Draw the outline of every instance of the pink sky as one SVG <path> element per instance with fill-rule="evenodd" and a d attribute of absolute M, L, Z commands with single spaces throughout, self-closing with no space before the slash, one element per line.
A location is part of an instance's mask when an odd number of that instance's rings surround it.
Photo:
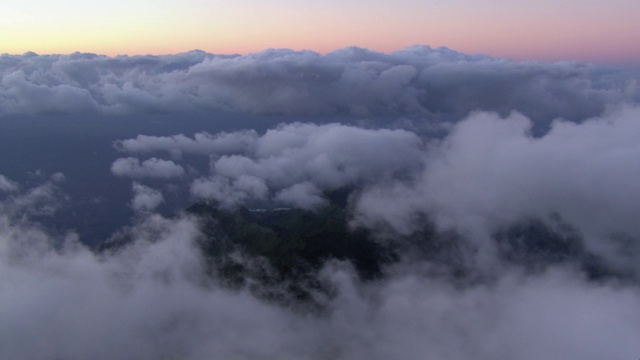
<path fill-rule="evenodd" d="M 483 53 L 523 60 L 576 60 L 614 64 L 640 64 L 640 42 L 635 38 L 640 32 L 640 2 L 636 0 L 555 0 L 522 1 L 516 0 L 432 0 L 428 1 L 408 0 L 385 1 L 381 0 L 328 0 L 321 2 L 282 0 L 265 1 L 239 0 L 232 3 L 202 0 L 129 1 L 119 0 L 89 2 L 77 0 L 58 1 L 35 0 L 27 2 L 0 5 L 0 53 L 22 53 L 28 51 L 43 53 L 93 52 L 110 55 L 123 54 L 160 54 L 199 49 L 215 53 L 247 53 L 269 48 L 307 49 L 324 52 L 347 46 L 359 46 L 386 52 L 417 44 L 441 46 L 468 53 Z"/>

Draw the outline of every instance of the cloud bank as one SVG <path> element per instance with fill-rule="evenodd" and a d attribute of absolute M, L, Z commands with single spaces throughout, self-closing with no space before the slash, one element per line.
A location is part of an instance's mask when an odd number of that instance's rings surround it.
<path fill-rule="evenodd" d="M 200 236 L 196 222 L 189 218 L 167 219 L 151 215 L 127 231 L 136 241 L 114 253 L 97 254 L 86 249 L 73 235 L 51 236 L 31 222 L 18 222 L 6 214 L 4 209 L 0 219 L 0 330 L 0 355 L 5 358 L 53 359 L 155 359 L 266 358 L 299 359 L 423 359 L 428 356 L 443 359 L 477 358 L 482 359 L 564 359 L 568 358 L 597 359 L 604 357 L 627 358 L 637 356 L 640 315 L 637 305 L 640 295 L 637 285 L 612 282 L 590 282 L 570 268 L 556 268 L 539 274 L 505 273 L 494 282 L 457 286 L 450 279 L 426 276 L 416 266 L 388 270 L 386 277 L 374 282 L 362 282 L 345 264 L 333 263 L 325 266 L 319 278 L 335 288 L 335 296 L 325 300 L 326 311 L 319 313 L 301 312 L 258 298 L 246 289 L 229 290 L 205 273 L 204 260 L 193 244 Z M 17 196 L 29 196 L 26 190 Z"/>
<path fill-rule="evenodd" d="M 366 116 L 415 114 L 455 120 L 474 110 L 493 111 L 505 115 L 514 109 L 533 119 L 547 122 L 558 117 L 574 120 L 599 115 L 611 104 L 637 103 L 640 98 L 637 75 L 580 63 L 550 63 L 516 62 L 477 55 L 467 55 L 444 48 L 433 49 L 427 46 L 416 46 L 386 54 L 355 47 L 342 49 L 323 55 L 308 51 L 268 50 L 247 55 L 214 55 L 198 51 L 166 56 L 119 56 L 111 58 L 92 54 L 48 55 L 0 55 L 0 116 L 14 114 L 84 113 L 109 114 L 227 110 L 260 114 L 305 115 L 333 115 L 340 114 Z"/>

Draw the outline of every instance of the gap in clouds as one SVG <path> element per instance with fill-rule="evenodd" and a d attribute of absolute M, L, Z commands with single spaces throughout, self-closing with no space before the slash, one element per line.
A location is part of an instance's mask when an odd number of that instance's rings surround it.
<path fill-rule="evenodd" d="M 123 155 L 112 146 L 116 141 L 143 134 L 150 136 L 170 136 L 180 132 L 188 136 L 202 131 L 213 133 L 251 129 L 262 132 L 282 122 L 296 121 L 302 119 L 319 123 L 339 120 L 345 123 L 360 123 L 371 126 L 389 121 L 388 118 L 366 121 L 346 117 L 306 116 L 291 117 L 255 115 L 224 112 L 199 112 L 189 113 L 109 115 L 85 114 L 51 115 L 8 115 L 0 118 L 0 167 L 2 174 L 26 186 L 34 186 L 57 172 L 63 173 L 67 179 L 58 185 L 69 195 L 68 201 L 62 205 L 64 209 L 53 217 L 40 219 L 48 225 L 62 230 L 75 228 L 82 236 L 82 240 L 91 245 L 96 245 L 105 240 L 117 229 L 128 222 L 132 212 L 124 205 L 130 200 L 131 186 L 129 179 L 115 176 L 110 170 L 112 163 Z M 172 214 L 191 204 L 190 195 L 178 186 L 173 186 L 166 193 L 166 202 L 157 210 L 166 215 Z M 206 174 L 209 170 L 209 160 L 205 157 L 186 154 L 183 159 L 188 170 L 185 179 L 196 174 Z M 164 159 L 171 160 L 171 156 L 165 154 Z M 157 181 L 154 185 L 166 185 Z"/>
<path fill-rule="evenodd" d="M 180 132 L 208 130 L 214 132 L 226 129 L 254 128 L 267 127 L 271 120 L 234 114 L 195 114 L 101 116 L 82 114 L 71 115 L 7 116 L 0 120 L 0 167 L 4 175 L 26 187 L 35 185 L 57 172 L 63 173 L 67 179 L 58 185 L 70 198 L 62 205 L 64 210 L 51 219 L 42 219 L 48 225 L 63 229 L 76 229 L 82 236 L 82 240 L 94 246 L 107 239 L 114 230 L 127 223 L 131 213 L 125 205 L 129 200 L 131 193 L 131 182 L 113 176 L 110 171 L 111 163 L 120 155 L 113 147 L 113 141 L 142 133 L 157 135 L 167 135 Z M 164 209 L 162 213 L 169 214 L 189 204 L 188 195 L 168 192 L 167 197 L 171 206 Z M 209 169 L 207 159 L 196 159 L 189 164 L 201 171 Z"/>

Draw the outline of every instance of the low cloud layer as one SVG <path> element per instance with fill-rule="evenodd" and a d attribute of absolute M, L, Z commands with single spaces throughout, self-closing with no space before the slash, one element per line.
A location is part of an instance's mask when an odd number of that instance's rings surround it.
<path fill-rule="evenodd" d="M 196 51 L 168 56 L 119 56 L 111 58 L 92 54 L 46 55 L 0 55 L 0 115 L 22 114 L 81 113 L 113 114 L 227 110 L 260 114 L 305 115 L 329 115 L 340 114 L 366 116 L 416 114 L 455 120 L 474 110 L 494 111 L 504 115 L 516 110 L 535 120 L 547 122 L 557 117 L 575 120 L 601 114 L 609 104 L 637 103 L 640 98 L 637 74 L 573 62 L 555 63 L 516 62 L 476 55 L 467 55 L 444 48 L 433 49 L 427 46 L 415 46 L 388 54 L 352 47 L 321 55 L 310 51 L 272 50 L 246 55 L 215 55 Z"/>
<path fill-rule="evenodd" d="M 345 187 L 353 189 L 349 208 L 355 224 L 373 229 L 384 228 L 403 235 L 421 227 L 425 217 L 433 220 L 440 230 L 454 229 L 468 242 L 484 248 L 481 261 L 469 260 L 470 269 L 481 274 L 493 265 L 490 279 L 462 284 L 450 274 L 432 270 L 438 266 L 419 256 L 386 268 L 376 281 L 361 281 L 348 264 L 329 261 L 316 279 L 334 290 L 331 297 L 319 297 L 324 310 L 316 313 L 267 301 L 247 289 L 229 289 L 209 273 L 196 244 L 202 236 L 195 220 L 184 216 L 168 219 L 152 214 L 163 198 L 159 190 L 134 182 L 130 207 L 145 215 L 121 232 L 133 240 L 130 245 L 113 253 L 96 254 L 83 246 L 73 231 L 50 233 L 30 218 L 54 213 L 65 197 L 53 181 L 30 187 L 2 176 L 7 184 L 0 212 L 0 342 L 0 357 L 39 359 L 198 359 L 223 358 L 346 359 L 500 359 L 637 358 L 640 327 L 637 245 L 640 232 L 633 217 L 639 210 L 636 203 L 640 129 L 638 108 L 627 108 L 576 123 L 557 120 L 543 137 L 531 135 L 532 121 L 516 112 L 504 118 L 494 113 L 474 113 L 451 128 L 444 138 L 426 138 L 406 130 L 369 129 L 337 124 L 285 124 L 261 134 L 243 132 L 189 137 L 138 137 L 116 143 L 120 150 L 145 157 L 154 154 L 199 154 L 210 157 L 211 173 L 190 183 L 194 194 L 240 203 L 254 199 L 271 200 L 306 209 L 325 203 L 324 191 Z M 569 263 L 549 266 L 542 271 L 531 272 L 504 264 L 490 251 L 492 231 L 530 216 L 545 219 L 552 215 L 579 231 L 592 253 L 635 275 L 625 281 L 605 277 L 595 282 Z M 223 138 L 243 139 L 241 147 L 210 145 Z M 173 156 L 172 169 L 188 161 L 185 156 Z M 145 169 L 137 157 L 123 159 Z M 624 251 L 615 248 L 624 239 Z"/>
<path fill-rule="evenodd" d="M 640 252 L 640 230 L 636 217 L 640 210 L 635 199 L 640 190 L 637 180 L 640 175 L 640 147 L 636 141 L 640 134 L 640 109 L 631 107 L 609 111 L 601 117 L 583 119 L 578 123 L 557 119 L 543 136 L 533 135 L 534 121 L 516 112 L 504 117 L 494 113 L 476 112 L 459 121 L 444 138 L 422 137 L 408 130 L 369 129 L 339 124 L 314 125 L 298 123 L 284 124 L 259 136 L 252 132 L 197 134 L 193 139 L 181 135 L 172 137 L 139 137 L 118 142 L 116 146 L 131 153 L 167 153 L 184 152 L 203 155 L 209 150 L 211 175 L 198 178 L 191 184 L 191 193 L 197 199 L 214 200 L 226 207 L 251 204 L 256 201 L 274 201 L 282 205 L 311 209 L 326 203 L 325 193 L 337 190 L 352 189 L 350 200 L 353 225 L 407 235 L 424 227 L 424 219 L 430 219 L 440 231 L 456 231 L 487 252 L 494 251 L 490 238 L 498 231 L 525 219 L 559 219 L 579 232 L 590 250 L 611 259 L 632 272 L 638 272 L 636 257 Z M 242 139 L 235 148 L 214 145 L 218 139 Z"/>
<path fill-rule="evenodd" d="M 5 358 L 52 359 L 208 359 L 212 358 L 279 359 L 422 359 L 429 357 L 444 359 L 569 359 L 634 358 L 640 350 L 637 340 L 640 333 L 640 288 L 632 284 L 589 282 L 580 274 L 568 268 L 557 268 L 538 274 L 504 273 L 495 282 L 456 287 L 448 278 L 430 277 L 420 272 L 421 267 L 406 267 L 388 271 L 386 278 L 364 284 L 344 263 L 327 264 L 319 278 L 335 288 L 335 297 L 326 300 L 326 311 L 319 313 L 300 312 L 257 298 L 249 291 L 227 289 L 205 273 L 202 259 L 193 243 L 200 237 L 195 221 L 189 218 L 167 219 L 153 215 L 127 230 L 136 241 L 115 253 L 98 255 L 84 248 L 72 234 L 53 237 L 34 224 L 8 217 L 4 208 L 0 219 L 0 325 L 0 357 Z"/>

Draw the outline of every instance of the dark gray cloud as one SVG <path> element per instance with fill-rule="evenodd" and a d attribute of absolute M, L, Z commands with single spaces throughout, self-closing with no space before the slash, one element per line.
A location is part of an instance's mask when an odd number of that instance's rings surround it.
<path fill-rule="evenodd" d="M 357 48 L 346 48 L 324 55 L 308 51 L 272 50 L 241 56 L 221 56 L 196 51 L 169 56 L 120 56 L 112 58 L 90 54 L 52 55 L 37 56 L 33 54 L 0 56 L 0 115 L 20 113 L 38 114 L 51 113 L 134 113 L 227 110 L 264 114 L 305 115 L 347 114 L 361 116 L 415 114 L 457 119 L 474 110 L 496 111 L 504 115 L 515 109 L 535 120 L 549 121 L 557 117 L 575 120 L 601 114 L 609 104 L 636 103 L 640 98 L 636 74 L 577 63 L 549 63 L 515 62 L 483 56 L 470 56 L 442 48 L 433 49 L 426 46 L 416 46 L 388 54 Z"/>

